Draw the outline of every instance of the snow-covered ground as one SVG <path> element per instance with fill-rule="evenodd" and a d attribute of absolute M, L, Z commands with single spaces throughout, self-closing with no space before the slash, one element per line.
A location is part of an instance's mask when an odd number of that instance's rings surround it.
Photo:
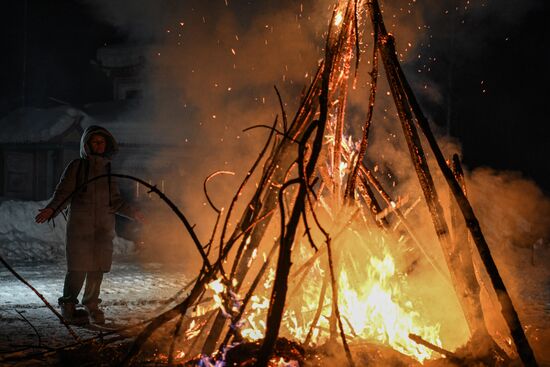
<path fill-rule="evenodd" d="M 0 255 L 53 306 L 57 308 L 57 299 L 61 295 L 66 268 L 64 242 L 66 222 L 62 215 L 57 216 L 55 223 L 36 224 L 33 219 L 46 202 L 6 201 L 0 203 Z M 156 315 L 174 303 L 166 304 L 166 301 L 178 293 L 185 284 L 187 279 L 182 266 L 153 263 L 140 263 L 134 255 L 136 246 L 132 242 L 116 236 L 114 243 L 115 258 L 111 271 L 105 275 L 101 292 L 102 306 L 105 312 L 107 324 L 128 325 Z M 0 264 L 0 353 L 16 350 L 26 346 L 37 345 L 56 347 L 73 343 L 74 339 L 54 315 L 31 289 L 18 280 L 4 267 Z M 98 334 L 90 329 L 73 327 L 82 339 Z M 176 300 L 182 299 L 181 294 Z"/>
<path fill-rule="evenodd" d="M 16 262 L 36 262 L 60 260 L 64 259 L 65 249 L 64 243 L 66 224 L 65 218 L 60 214 L 54 220 L 44 224 L 36 224 L 34 219 L 39 209 L 45 206 L 46 202 L 20 201 L 5 201 L 0 203 L 0 253 L 5 260 Z M 129 255 L 136 249 L 134 243 L 117 236 L 114 241 L 114 255 Z"/>
<path fill-rule="evenodd" d="M 112 327 L 129 325 L 153 317 L 174 304 L 165 302 L 178 293 L 186 283 L 186 278 L 182 270 L 168 269 L 161 264 L 151 264 L 139 265 L 135 263 L 115 262 L 112 271 L 105 275 L 101 294 L 102 304 L 106 317 L 106 325 Z M 30 289 L 20 282 L 4 268 L 0 268 L 0 354 L 31 346 L 59 347 L 73 343 L 74 339 L 58 319 Z M 14 266 L 15 270 L 38 290 L 50 304 L 57 308 L 57 299 L 62 292 L 65 268 L 64 263 L 52 263 Z M 83 339 L 97 335 L 99 332 L 82 327 L 73 327 L 74 331 Z M 181 300 L 184 295 L 179 295 L 176 300 Z"/>

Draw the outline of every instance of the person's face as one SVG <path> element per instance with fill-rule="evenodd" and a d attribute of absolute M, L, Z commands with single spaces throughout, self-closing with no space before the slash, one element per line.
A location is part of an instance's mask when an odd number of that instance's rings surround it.
<path fill-rule="evenodd" d="M 89 141 L 90 147 L 91 149 L 93 154 L 97 154 L 100 155 L 104 153 L 105 153 L 106 145 L 106 140 L 104 136 L 97 134 L 93 134 L 95 135 L 92 135 Z"/>

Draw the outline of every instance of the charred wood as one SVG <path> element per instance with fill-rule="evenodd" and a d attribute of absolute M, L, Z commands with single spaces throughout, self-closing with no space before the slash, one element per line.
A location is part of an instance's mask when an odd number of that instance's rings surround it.
<path fill-rule="evenodd" d="M 406 100 L 413 112 L 417 122 L 425 136 L 436 159 L 437 163 L 458 203 L 466 223 L 496 292 L 502 308 L 501 312 L 509 328 L 522 362 L 528 366 L 536 366 L 537 363 L 511 299 L 493 258 L 478 221 L 468 200 L 462 191 L 460 186 L 447 164 L 428 123 L 397 60 L 392 37 L 388 36 L 382 21 L 379 6 L 377 0 L 373 0 L 369 5 L 371 9 L 371 16 L 373 20 L 373 26 L 379 28 L 382 38 L 380 43 L 386 70 L 389 79 L 394 79 L 391 83 L 395 89 L 394 98 L 399 110 L 400 100 Z M 413 159 L 416 152 L 412 151 Z M 445 255 L 449 253 L 444 249 Z M 412 121 L 407 124 L 412 126 Z"/>

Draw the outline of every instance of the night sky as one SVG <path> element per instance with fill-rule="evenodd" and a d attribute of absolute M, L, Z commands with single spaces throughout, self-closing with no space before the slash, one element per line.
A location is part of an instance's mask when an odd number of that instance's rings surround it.
<path fill-rule="evenodd" d="M 550 166 L 548 159 L 550 132 L 548 113 L 548 67 L 550 63 L 547 22 L 550 17 L 545 0 L 532 1 L 511 5 L 512 1 L 489 2 L 488 10 L 473 14 L 458 11 L 450 15 L 432 14 L 431 40 L 429 54 L 438 59 L 423 76 L 439 86 L 443 98 L 436 103 L 429 100 L 422 101 L 427 114 L 442 125 L 451 120 L 451 132 L 462 144 L 465 164 L 469 167 L 488 166 L 498 169 L 520 171 L 528 178 L 535 180 L 546 192 L 550 191 Z M 0 117 L 22 106 L 46 107 L 55 105 L 53 98 L 78 106 L 88 103 L 112 99 L 112 87 L 106 76 L 91 63 L 99 46 L 129 43 L 130 36 L 124 30 L 100 19 L 87 2 L 63 0 L 53 1 L 28 0 L 3 2 L 3 36 L 4 40 L 1 75 Z M 405 70 L 409 73 L 423 67 L 425 60 L 405 64 Z M 246 6 L 245 1 L 236 1 L 234 6 Z M 270 6 L 274 6 L 272 1 L 266 1 Z"/>

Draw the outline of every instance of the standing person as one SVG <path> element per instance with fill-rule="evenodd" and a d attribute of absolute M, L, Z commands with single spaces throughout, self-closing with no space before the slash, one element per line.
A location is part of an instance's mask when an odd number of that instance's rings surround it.
<path fill-rule="evenodd" d="M 121 197 L 117 184 L 110 176 L 90 182 L 68 199 L 73 191 L 93 177 L 106 174 L 111 172 L 111 159 L 118 150 L 118 144 L 110 132 L 100 126 L 89 126 L 83 133 L 80 143 L 80 159 L 73 160 L 66 167 L 51 199 L 45 207 L 41 209 L 35 219 L 36 223 L 42 223 L 54 217 L 70 204 L 66 233 L 66 253 L 67 267 L 62 296 L 59 301 L 63 317 L 73 324 L 84 324 L 89 322 L 88 315 L 94 323 L 105 323 L 104 313 L 99 307 L 100 288 L 104 273 L 109 272 L 112 264 L 113 245 L 112 241 L 115 235 L 115 214 L 122 215 L 142 222 L 143 218 L 140 212 L 131 208 Z M 86 310 L 76 308 L 78 297 L 83 285 L 86 280 L 82 302 Z"/>

